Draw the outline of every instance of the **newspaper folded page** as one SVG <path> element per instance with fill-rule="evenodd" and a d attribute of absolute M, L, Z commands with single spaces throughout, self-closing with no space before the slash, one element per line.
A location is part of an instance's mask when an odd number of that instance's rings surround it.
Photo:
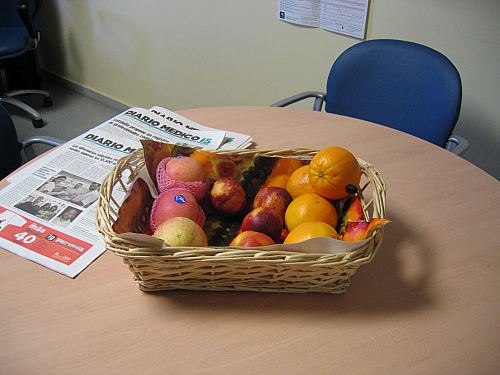
<path fill-rule="evenodd" d="M 251 142 L 251 137 L 209 128 L 188 120 L 166 109 L 162 109 L 164 117 L 145 108 L 130 108 L 44 155 L 7 178 L 8 185 L 0 191 L 0 247 L 69 277 L 75 277 L 105 251 L 105 244 L 98 234 L 95 223 L 99 186 L 118 160 L 139 148 L 141 139 L 151 139 L 167 143 L 209 150 L 217 150 L 231 138 L 236 139 L 230 143 L 239 148 L 247 147 Z M 127 191 L 121 190 L 116 197 L 119 201 L 125 197 Z"/>
<path fill-rule="evenodd" d="M 196 123 L 169 110 L 159 106 L 152 106 L 150 111 L 170 122 L 191 130 L 215 130 L 213 129 Z M 219 148 L 219 150 L 231 150 L 245 148 L 251 144 L 252 140 L 250 136 L 234 132 L 226 131 L 226 136 Z"/>

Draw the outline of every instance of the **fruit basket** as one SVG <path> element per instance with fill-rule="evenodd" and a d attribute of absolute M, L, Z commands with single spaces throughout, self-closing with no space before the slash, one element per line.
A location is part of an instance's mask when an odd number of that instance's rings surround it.
<path fill-rule="evenodd" d="M 306 253 L 301 251 L 291 250 L 285 246 L 270 249 L 257 247 L 243 249 L 226 246 L 188 247 L 169 247 L 146 233 L 130 233 L 118 230 L 116 225 L 123 197 L 118 198 L 125 190 L 129 194 L 136 189 L 148 189 L 147 184 L 136 184 L 139 177 L 147 175 L 147 167 L 143 149 L 139 149 L 130 155 L 119 160 L 103 184 L 100 193 L 97 212 L 97 227 L 105 241 L 107 250 L 122 258 L 132 272 L 133 280 L 143 292 L 179 289 L 217 291 L 247 291 L 301 293 L 309 292 L 332 293 L 343 293 L 348 289 L 351 277 L 361 265 L 369 263 L 375 256 L 383 239 L 383 228 L 377 229 L 370 238 L 364 241 L 348 243 L 345 251 L 334 251 L 320 247 Z M 385 184 L 381 175 L 373 165 L 357 158 L 361 168 L 362 178 L 358 195 L 367 218 L 383 218 L 385 207 Z M 291 158 L 308 161 L 318 152 L 310 149 L 286 149 L 282 150 L 243 150 L 214 152 L 218 155 L 230 155 L 238 157 Z M 131 220 L 137 229 L 148 226 L 147 211 Z M 138 212 L 151 204 L 151 198 L 139 199 L 130 207 Z"/>

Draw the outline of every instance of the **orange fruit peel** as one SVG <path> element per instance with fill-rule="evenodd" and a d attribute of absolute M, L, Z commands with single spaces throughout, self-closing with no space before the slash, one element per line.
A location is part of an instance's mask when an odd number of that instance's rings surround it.
<path fill-rule="evenodd" d="M 342 237 L 342 240 L 349 242 L 361 241 L 371 237 L 376 230 L 382 227 L 391 222 L 390 220 L 382 218 L 374 218 L 369 221 L 371 222 L 362 221 L 358 221 L 348 222 L 346 226 L 345 232 Z"/>
<path fill-rule="evenodd" d="M 365 220 L 363 209 L 359 198 L 355 196 L 351 196 L 345 201 L 344 206 L 344 213 L 342 216 L 339 232 L 341 235 L 345 232 L 346 228 L 348 222 L 356 222 Z"/>

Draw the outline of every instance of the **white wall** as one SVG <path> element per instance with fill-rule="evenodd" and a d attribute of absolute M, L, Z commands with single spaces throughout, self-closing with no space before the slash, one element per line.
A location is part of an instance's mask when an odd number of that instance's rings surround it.
<path fill-rule="evenodd" d="M 303 90 L 324 90 L 327 75 L 332 62 L 344 49 L 359 41 L 319 29 L 299 27 L 277 20 L 277 1 L 263 0 L 244 1 L 224 0 L 147 0 L 143 1 L 121 0 L 45 0 L 42 13 L 44 29 L 41 50 L 43 67 L 50 72 L 128 105 L 141 106 L 162 105 L 174 110 L 196 107 L 233 105 L 267 105 L 278 99 Z M 441 51 L 454 62 L 462 76 L 464 94 L 461 115 L 456 131 L 469 139 L 471 145 L 464 157 L 500 178 L 500 22 L 500 0 L 371 0 L 367 38 L 400 38 L 422 43 Z"/>

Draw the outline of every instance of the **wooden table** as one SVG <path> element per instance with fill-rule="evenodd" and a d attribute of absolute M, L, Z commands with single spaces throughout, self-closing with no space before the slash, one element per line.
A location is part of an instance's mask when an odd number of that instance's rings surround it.
<path fill-rule="evenodd" d="M 377 166 L 385 178 L 388 188 L 387 217 L 394 221 L 386 229 L 381 249 L 373 262 L 360 268 L 347 293 L 342 295 L 241 293 L 172 291 L 148 294 L 137 289 L 126 266 L 114 254 L 106 253 L 75 279 L 70 279 L 5 251 L 0 252 L 1 271 L 0 336 L 0 374 L 7 374 L 330 374 L 491 374 L 500 372 L 500 191 L 498 181 L 460 157 L 411 136 L 366 122 L 333 115 L 293 109 L 238 107 L 184 110 L 181 114 L 205 125 L 251 134 L 259 148 L 272 148 L 344 146 L 363 159 Z"/>

